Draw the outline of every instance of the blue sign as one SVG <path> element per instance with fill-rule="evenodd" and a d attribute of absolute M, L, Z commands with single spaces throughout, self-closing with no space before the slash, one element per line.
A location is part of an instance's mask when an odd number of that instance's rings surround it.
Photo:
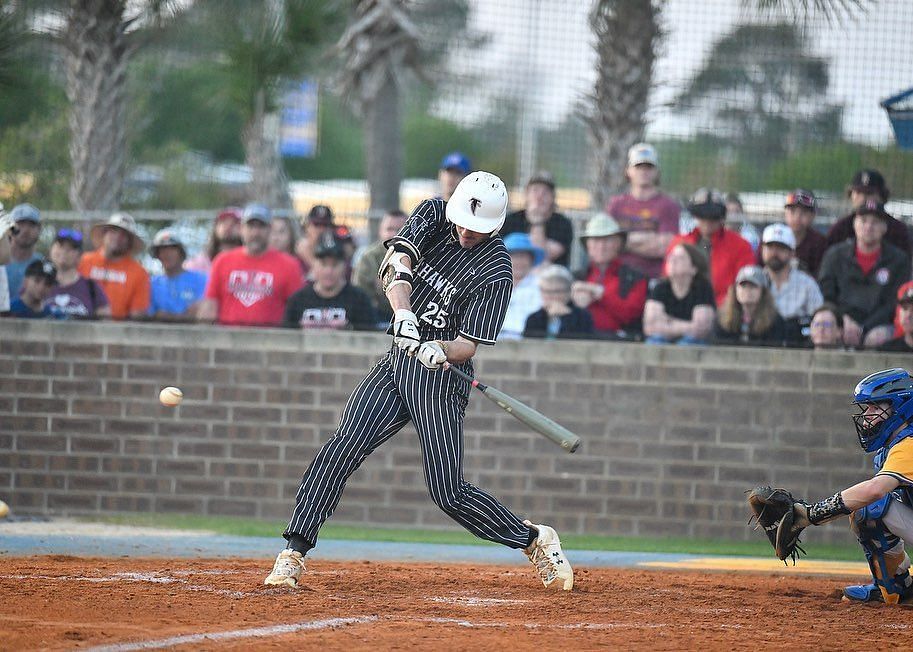
<path fill-rule="evenodd" d="M 283 95 L 281 104 L 280 139 L 280 155 L 287 157 L 314 157 L 318 149 L 318 83 L 311 81 L 294 82 Z"/>

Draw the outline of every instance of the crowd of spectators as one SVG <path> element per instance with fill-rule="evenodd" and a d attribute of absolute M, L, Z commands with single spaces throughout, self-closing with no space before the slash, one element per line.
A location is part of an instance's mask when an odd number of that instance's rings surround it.
<path fill-rule="evenodd" d="M 653 146 L 641 142 L 630 149 L 625 173 L 629 189 L 615 196 L 582 227 L 579 238 L 586 264 L 571 270 L 574 227 L 557 205 L 555 180 L 547 171 L 534 174 L 524 188 L 523 209 L 508 215 L 501 232 L 513 266 L 513 290 L 500 338 L 599 338 L 682 345 L 735 344 L 913 352 L 913 282 L 911 278 L 911 239 L 908 227 L 885 210 L 890 190 L 877 170 L 859 170 L 846 189 L 851 209 L 825 231 L 816 222 L 818 203 L 813 191 L 798 188 L 785 196 L 782 219 L 760 230 L 745 222 L 739 197 L 709 188 L 698 189 L 684 206 L 660 189 L 660 161 Z M 87 232 L 77 228 L 58 228 L 46 259 L 36 249 L 43 226 L 39 208 L 23 203 L 0 215 L 0 313 L 19 318 L 149 320 L 173 322 L 210 322 L 230 326 L 278 326 L 307 329 L 386 329 L 392 314 L 377 276 L 387 241 L 403 227 L 408 215 L 395 208 L 382 215 L 376 239 L 359 248 L 347 227 L 336 223 L 330 207 L 316 204 L 300 222 L 257 203 L 226 208 L 215 216 L 206 247 L 192 257 L 173 228 L 159 231 L 147 246 L 130 214 L 116 213 Z M 454 151 L 443 158 L 439 171 L 440 197 L 447 199 L 472 166 L 466 155 Z M 151 277 L 136 256 L 146 250 L 161 263 L 162 273 Z"/>

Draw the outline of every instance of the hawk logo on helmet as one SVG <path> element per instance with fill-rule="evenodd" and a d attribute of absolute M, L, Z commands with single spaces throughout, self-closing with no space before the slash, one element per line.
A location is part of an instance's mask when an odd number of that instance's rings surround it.
<path fill-rule="evenodd" d="M 475 215 L 477 208 L 481 205 L 482 201 L 476 198 L 471 198 L 469 201 L 470 205 L 470 209 L 473 215 Z"/>

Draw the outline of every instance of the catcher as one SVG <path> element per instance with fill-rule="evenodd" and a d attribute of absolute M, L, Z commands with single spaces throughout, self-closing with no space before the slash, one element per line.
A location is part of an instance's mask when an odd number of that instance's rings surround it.
<path fill-rule="evenodd" d="M 763 528 L 781 560 L 792 558 L 794 563 L 799 552 L 805 553 L 798 541 L 801 531 L 810 525 L 820 525 L 846 515 L 850 516 L 851 528 L 862 546 L 874 580 L 871 584 L 845 587 L 843 600 L 878 601 L 890 604 L 913 603 L 913 582 L 910 575 L 910 559 L 904 548 L 904 541 L 913 541 L 913 378 L 905 369 L 893 368 L 866 376 L 855 388 L 853 404 L 858 411 L 852 416 L 861 446 L 866 453 L 875 452 L 873 477 L 813 504 L 794 499 L 787 490 L 758 487 L 750 493 L 749 502 L 759 526 Z"/>

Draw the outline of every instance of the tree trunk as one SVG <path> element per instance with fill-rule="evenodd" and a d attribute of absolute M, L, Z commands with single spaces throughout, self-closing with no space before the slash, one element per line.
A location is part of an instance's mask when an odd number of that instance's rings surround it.
<path fill-rule="evenodd" d="M 592 206 L 598 210 L 603 209 L 609 197 L 623 189 L 626 183 L 624 176 L 627 149 L 643 138 L 648 95 L 651 85 L 655 52 L 661 37 L 658 21 L 659 10 L 655 7 L 652 0 L 598 0 L 590 15 L 590 24 L 597 39 L 597 80 L 584 117 L 588 125 L 593 158 L 594 177 L 591 187 Z"/>
<path fill-rule="evenodd" d="M 288 184 L 278 147 L 278 125 L 275 121 L 278 117 L 265 112 L 265 92 L 261 89 L 257 95 L 253 115 L 243 129 L 242 137 L 246 162 L 251 169 L 252 177 L 250 192 L 250 200 L 263 203 L 272 208 L 286 209 L 292 207 L 288 188 Z"/>
<path fill-rule="evenodd" d="M 373 100 L 365 105 L 365 150 L 367 179 L 370 190 L 370 209 L 372 214 L 398 209 L 400 205 L 399 189 L 402 176 L 402 155 L 401 128 L 399 112 L 399 96 L 397 86 L 389 76 Z"/>
<path fill-rule="evenodd" d="M 66 57 L 66 92 L 70 103 L 69 122 L 71 134 L 70 155 L 72 170 L 69 198 L 74 210 L 112 210 L 118 207 L 124 183 L 127 151 L 125 115 L 126 111 L 126 69 L 131 52 L 126 40 L 126 24 L 123 19 L 125 2 L 110 0 L 72 0 L 64 34 Z"/>

